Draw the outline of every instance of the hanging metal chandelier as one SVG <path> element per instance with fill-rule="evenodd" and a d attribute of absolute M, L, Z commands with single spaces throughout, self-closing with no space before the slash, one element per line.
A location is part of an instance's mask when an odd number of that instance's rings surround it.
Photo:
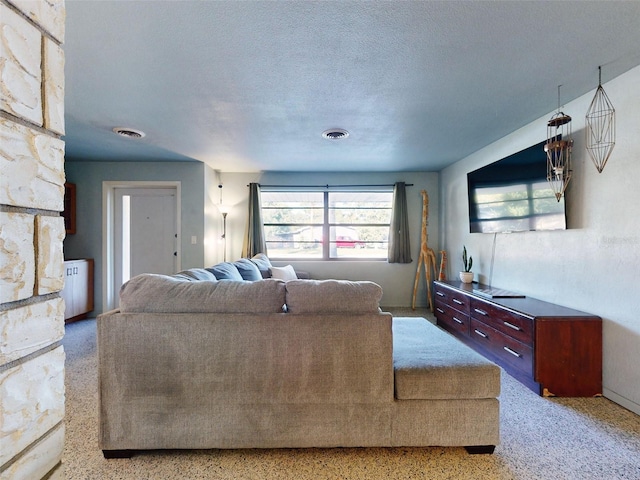
<path fill-rule="evenodd" d="M 547 157 L 547 179 L 555 195 L 557 201 L 559 202 L 567 187 L 572 175 L 571 162 L 571 158 L 573 142 L 571 135 L 571 117 L 560 110 L 560 86 L 558 86 L 558 111 L 552 116 L 547 125 L 547 140 L 544 147 Z"/>
<path fill-rule="evenodd" d="M 594 163 L 599 173 L 601 173 L 607 162 L 615 145 L 615 110 L 612 105 L 601 84 L 601 68 L 599 65 L 599 84 L 594 97 L 590 105 L 586 115 L 586 148 Z"/>

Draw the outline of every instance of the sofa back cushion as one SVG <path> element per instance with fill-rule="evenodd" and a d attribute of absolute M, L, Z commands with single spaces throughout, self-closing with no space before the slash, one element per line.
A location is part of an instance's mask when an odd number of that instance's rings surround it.
<path fill-rule="evenodd" d="M 286 283 L 286 299 L 287 311 L 293 314 L 316 313 L 379 313 L 379 303 L 382 296 L 382 288 L 374 282 L 366 281 L 359 281 L 355 282 L 343 280 L 291 280 Z"/>
<path fill-rule="evenodd" d="M 256 282 L 232 281 L 189 281 L 164 275 L 142 274 L 131 279 L 122 286 L 120 292 L 120 311 L 125 312 L 176 313 L 281 313 L 285 302 L 285 283 L 277 280 L 268 280 Z"/>

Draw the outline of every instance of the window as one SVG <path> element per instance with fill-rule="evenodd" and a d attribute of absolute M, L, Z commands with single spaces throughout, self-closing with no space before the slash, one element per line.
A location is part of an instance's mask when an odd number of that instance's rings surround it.
<path fill-rule="evenodd" d="M 262 212 L 267 249 L 270 259 L 366 259 L 387 260 L 389 226 L 391 217 L 393 191 L 339 191 L 333 192 L 311 191 L 263 191 L 261 193 Z"/>

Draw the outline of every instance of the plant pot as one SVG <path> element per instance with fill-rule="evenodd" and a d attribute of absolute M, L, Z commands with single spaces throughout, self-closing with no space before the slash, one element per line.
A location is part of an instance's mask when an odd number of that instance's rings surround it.
<path fill-rule="evenodd" d="M 459 275 L 460 279 L 462 283 L 472 283 L 473 281 L 473 276 L 474 276 L 473 272 L 460 272 Z"/>

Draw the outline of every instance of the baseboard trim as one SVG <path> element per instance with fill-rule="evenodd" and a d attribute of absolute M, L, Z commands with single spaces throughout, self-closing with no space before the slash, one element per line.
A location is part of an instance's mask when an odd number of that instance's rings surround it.
<path fill-rule="evenodd" d="M 638 415 L 640 415 L 640 404 L 626 398 L 610 390 L 603 388 L 603 396 L 629 410 Z"/>

